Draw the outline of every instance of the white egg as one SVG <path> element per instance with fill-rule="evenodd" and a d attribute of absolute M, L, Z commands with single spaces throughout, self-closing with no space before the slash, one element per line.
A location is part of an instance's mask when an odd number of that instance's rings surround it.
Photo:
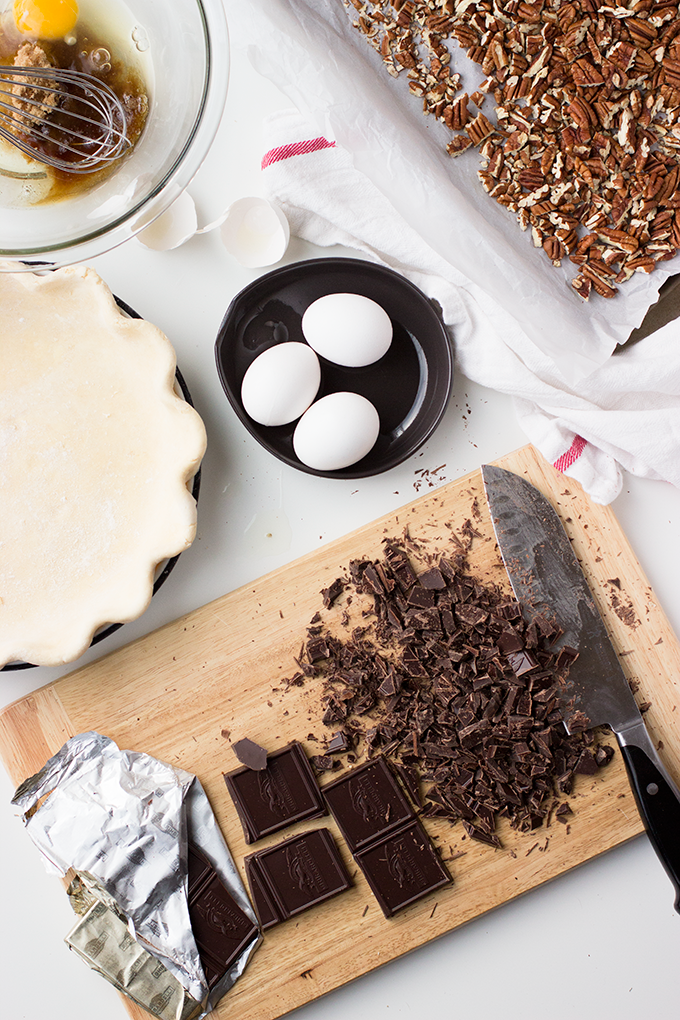
<path fill-rule="evenodd" d="M 378 413 L 373 404 L 360 394 L 341 391 L 326 395 L 311 405 L 298 422 L 293 435 L 293 448 L 299 459 L 307 466 L 320 471 L 331 471 L 340 470 L 361 460 L 374 446 L 379 434 L 380 423 Z"/>
<path fill-rule="evenodd" d="M 373 363 L 381 358 L 388 350 L 392 341 L 393 329 L 390 317 L 380 305 L 371 299 L 359 294 L 349 293 L 332 293 L 317 299 L 308 306 L 302 317 L 302 330 L 306 340 L 316 352 L 333 363 L 347 367 L 362 367 Z"/>
<path fill-rule="evenodd" d="M 313 350 L 305 343 L 289 341 L 281 343 L 263 352 L 251 363 L 244 376 L 241 389 L 242 403 L 249 416 L 262 425 L 275 426 L 289 423 L 300 417 L 314 400 L 320 384 L 321 374 L 319 361 Z"/>

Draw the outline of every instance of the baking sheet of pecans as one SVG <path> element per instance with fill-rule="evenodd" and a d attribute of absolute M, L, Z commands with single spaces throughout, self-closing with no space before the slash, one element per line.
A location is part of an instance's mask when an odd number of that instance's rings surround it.
<path fill-rule="evenodd" d="M 446 149 L 453 157 L 475 145 L 483 158 L 479 178 L 487 193 L 516 216 L 520 227 L 557 267 L 567 257 L 578 269 L 570 284 L 586 301 L 592 292 L 609 299 L 634 272 L 651 273 L 659 262 L 671 259 L 680 247 L 680 22 L 678 5 L 670 0 L 629 0 L 620 4 L 591 0 L 521 2 L 517 0 L 342 0 L 352 12 L 353 24 L 380 54 L 390 74 L 407 73 L 410 91 L 422 101 L 424 113 L 433 115 L 453 132 Z M 468 96 L 451 57 L 456 42 L 487 76 L 477 91 Z M 495 101 L 494 120 L 480 109 L 490 95 Z"/>

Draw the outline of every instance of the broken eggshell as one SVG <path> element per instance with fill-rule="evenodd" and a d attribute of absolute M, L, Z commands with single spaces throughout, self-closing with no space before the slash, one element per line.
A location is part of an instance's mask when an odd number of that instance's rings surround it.
<path fill-rule="evenodd" d="M 138 242 L 147 249 L 158 251 L 168 251 L 178 247 L 194 236 L 198 229 L 197 213 L 195 204 L 189 193 L 184 190 L 166 211 L 154 219 L 136 235 Z"/>
<path fill-rule="evenodd" d="M 290 235 L 289 225 L 285 216 L 277 206 L 263 198 L 255 197 L 244 197 L 234 202 L 229 208 L 219 230 L 222 242 L 231 255 L 235 257 L 240 264 L 248 268 L 256 268 L 272 265 L 281 260 L 288 246 Z"/>

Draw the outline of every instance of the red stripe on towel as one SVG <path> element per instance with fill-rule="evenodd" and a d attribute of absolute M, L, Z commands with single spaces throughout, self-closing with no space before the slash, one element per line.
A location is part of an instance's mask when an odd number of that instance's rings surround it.
<path fill-rule="evenodd" d="M 563 472 L 573 464 L 580 456 L 588 443 L 582 436 L 576 435 L 569 449 L 556 460 L 553 465 L 558 471 Z"/>
<path fill-rule="evenodd" d="M 318 138 L 309 139 L 280 146 L 270 150 L 262 157 L 261 168 L 264 169 L 276 162 L 287 159 L 293 156 L 306 154 L 328 148 L 335 147 L 335 142 L 330 141 L 323 137 L 316 137 Z"/>

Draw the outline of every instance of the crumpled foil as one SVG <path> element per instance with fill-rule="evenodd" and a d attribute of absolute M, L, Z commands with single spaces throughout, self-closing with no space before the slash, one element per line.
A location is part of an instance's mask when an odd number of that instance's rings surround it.
<path fill-rule="evenodd" d="M 260 940 L 256 934 L 225 976 L 209 992 L 191 927 L 187 897 L 187 844 L 189 839 L 205 853 L 236 902 L 255 923 L 256 917 L 203 789 L 196 776 L 142 753 L 119 749 L 112 740 L 93 731 L 72 737 L 37 774 L 21 783 L 11 802 L 21 810 L 26 829 L 43 856 L 46 868 L 63 876 L 71 868 L 96 885 L 99 897 L 125 918 L 130 934 L 174 975 L 186 991 L 203 1006 L 203 1017 L 238 979 Z"/>

